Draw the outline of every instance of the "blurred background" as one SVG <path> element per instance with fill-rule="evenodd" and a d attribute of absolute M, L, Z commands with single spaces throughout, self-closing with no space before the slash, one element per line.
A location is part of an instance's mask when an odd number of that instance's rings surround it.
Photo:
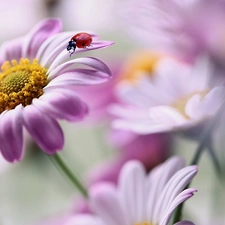
<path fill-rule="evenodd" d="M 0 0 L 1 19 L 0 28 L 1 32 L 0 39 L 0 43 L 24 35 L 38 22 L 47 17 L 55 17 L 61 19 L 63 23 L 64 31 L 77 31 L 75 30 L 92 31 L 98 34 L 101 40 L 111 40 L 116 44 L 108 48 L 90 52 L 88 56 L 94 56 L 105 62 L 113 72 L 116 77 L 119 69 L 123 67 L 130 55 L 147 49 L 144 43 L 132 37 L 123 16 L 121 0 L 91 0 L 87 1 L 83 0 L 14 0 L 6 1 Z M 75 210 L 75 207 L 78 195 L 74 189 L 55 168 L 48 156 L 41 152 L 36 150 L 34 143 L 27 136 L 27 150 L 23 161 L 19 163 L 9 164 L 3 160 L 0 161 L 0 225 L 30 225 L 41 224 L 55 216 L 61 215 L 66 211 Z M 106 119 L 99 122 L 90 122 L 88 117 L 85 121 L 71 124 L 61 121 L 65 137 L 65 144 L 62 154 L 71 167 L 83 180 L 91 175 L 89 170 L 94 168 L 102 162 L 102 159 L 112 162 L 121 154 L 119 148 L 122 146 L 112 145 L 110 139 L 109 123 Z M 223 188 L 216 177 L 212 165 L 206 153 L 200 163 L 200 170 L 192 185 L 199 190 L 197 194 L 185 204 L 185 209 L 188 217 L 194 220 L 196 224 L 209 225 L 211 221 L 217 220 L 223 223 L 223 218 L 225 203 L 225 196 L 217 196 L 219 192 L 224 194 Z M 159 142 L 163 145 L 162 150 L 159 150 L 159 156 L 155 156 L 155 161 L 151 166 L 163 161 L 171 154 L 183 155 L 188 165 L 197 145 L 196 141 L 184 139 L 180 136 L 175 135 L 166 139 L 160 139 Z M 114 83 L 116 78 L 114 78 L 109 82 Z M 98 89 L 92 91 L 97 95 Z"/>

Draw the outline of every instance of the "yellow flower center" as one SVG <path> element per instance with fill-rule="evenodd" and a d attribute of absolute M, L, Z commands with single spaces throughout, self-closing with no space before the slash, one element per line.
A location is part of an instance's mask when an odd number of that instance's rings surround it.
<path fill-rule="evenodd" d="M 130 81 L 130 82 L 135 84 L 143 75 L 147 75 L 151 77 L 153 74 L 156 66 L 159 61 L 163 56 L 162 54 L 155 52 L 149 51 L 145 51 L 147 52 L 143 52 L 137 53 L 131 57 L 123 67 L 122 70 L 121 74 L 122 80 L 125 80 Z"/>
<path fill-rule="evenodd" d="M 136 223 L 133 225 L 154 225 L 152 223 L 144 222 L 140 223 Z"/>
<path fill-rule="evenodd" d="M 35 58 L 31 63 L 29 59 L 25 58 L 26 59 L 20 59 L 20 61 L 12 60 L 11 62 L 7 61 L 1 66 L 2 71 L 0 74 L 0 113 L 6 110 L 14 109 L 17 105 L 21 104 L 24 106 L 30 105 L 33 99 L 40 97 L 43 93 L 43 88 L 48 84 L 47 77 L 47 69 L 38 64 L 38 62 Z"/>
<path fill-rule="evenodd" d="M 178 111 L 187 119 L 189 119 L 189 116 L 186 114 L 185 109 L 187 103 L 193 95 L 198 94 L 202 97 L 200 98 L 204 98 L 207 95 L 208 91 L 209 90 L 203 90 L 205 91 L 197 92 L 193 93 L 183 97 L 184 98 L 180 98 L 179 100 L 172 104 L 172 108 L 173 107 Z"/>

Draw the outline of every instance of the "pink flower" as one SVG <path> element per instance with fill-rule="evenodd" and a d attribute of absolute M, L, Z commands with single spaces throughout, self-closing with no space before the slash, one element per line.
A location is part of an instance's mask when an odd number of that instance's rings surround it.
<path fill-rule="evenodd" d="M 183 190 L 186 186 L 193 178 L 197 172 L 197 166 L 192 166 L 184 167 L 184 161 L 178 157 L 173 157 L 154 169 L 150 174 L 146 175 L 144 168 L 140 162 L 136 161 L 131 161 L 125 164 L 120 174 L 118 188 L 109 183 L 101 183 L 94 186 L 90 189 L 90 205 L 95 215 L 81 214 L 75 215 L 68 219 L 63 225 L 116 225 L 120 224 L 127 225 L 131 225 L 135 224 L 142 225 L 167 225 L 173 212 L 178 205 L 193 196 L 196 189 L 191 188 Z M 192 225 L 193 223 L 186 221 L 181 221 L 175 225 Z"/>
<path fill-rule="evenodd" d="M 66 50 L 67 43 L 76 32 L 61 32 L 61 21 L 53 19 L 46 19 L 35 26 L 26 36 L 4 43 L 0 50 L 0 60 L 2 67 L 0 76 L 0 150 L 5 159 L 11 162 L 21 160 L 23 153 L 24 146 L 23 135 L 23 127 L 27 130 L 43 151 L 49 154 L 53 154 L 57 151 L 62 149 L 64 142 L 63 132 L 57 120 L 62 119 L 70 121 L 78 121 L 84 118 L 88 111 L 86 104 L 77 96 L 73 88 L 75 85 L 92 85 L 107 81 L 111 77 L 111 73 L 108 67 L 98 59 L 90 57 L 85 57 L 75 58 L 79 53 L 109 46 L 113 42 L 103 41 L 98 41 L 98 37 L 92 33 L 93 42 L 91 47 L 83 49 L 77 49 L 72 58 Z M 79 68 L 79 64 L 91 67 L 88 69 L 83 67 Z"/>
<path fill-rule="evenodd" d="M 124 8 L 125 14 L 131 24 L 135 25 L 138 30 L 134 29 L 134 35 L 138 34 L 139 41 L 144 39 L 148 42 L 158 44 L 159 48 L 170 50 L 189 60 L 192 60 L 203 53 L 208 54 L 221 62 L 224 62 L 225 56 L 225 47 L 224 43 L 225 31 L 224 23 L 225 19 L 225 5 L 223 0 L 190 0 L 186 1 L 172 0 L 164 1 L 166 0 L 128 0 Z"/>
<path fill-rule="evenodd" d="M 130 160 L 137 160 L 141 162 L 145 168 L 146 171 L 150 171 L 154 167 L 165 160 L 168 156 L 170 151 L 170 141 L 171 141 L 169 136 L 165 134 L 138 135 L 134 133 L 128 131 L 118 130 L 113 130 L 110 135 L 110 141 L 112 144 L 119 152 L 116 152 L 115 158 L 109 161 L 109 160 L 99 165 L 97 168 L 93 169 L 89 175 L 89 180 L 91 184 L 103 181 L 109 181 L 117 184 L 119 174 L 121 169 L 126 162 Z"/>

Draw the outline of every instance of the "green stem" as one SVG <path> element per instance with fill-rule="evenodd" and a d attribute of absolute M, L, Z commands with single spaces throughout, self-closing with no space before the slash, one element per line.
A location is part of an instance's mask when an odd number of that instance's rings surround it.
<path fill-rule="evenodd" d="M 86 198 L 88 197 L 88 193 L 86 188 L 84 186 L 80 180 L 71 170 L 67 165 L 63 159 L 60 155 L 56 153 L 57 154 L 53 154 L 55 155 L 50 156 L 50 158 L 53 162 L 53 163 L 56 167 L 61 172 L 66 176 L 81 194 Z"/>
<path fill-rule="evenodd" d="M 213 119 L 206 125 L 208 126 L 203 127 L 203 131 L 202 129 L 201 135 L 199 139 L 199 144 L 196 150 L 193 158 L 191 161 L 190 165 L 196 165 L 198 164 L 203 153 L 205 148 L 206 148 L 208 143 L 208 139 L 210 139 L 211 133 L 214 127 L 215 123 L 214 119 Z M 184 202 L 180 204 L 175 211 L 173 219 L 173 224 L 177 223 L 177 222 L 181 221 L 183 208 Z M 186 189 L 190 186 L 190 182 L 185 188 Z"/>
<path fill-rule="evenodd" d="M 216 155 L 212 145 L 212 141 L 210 137 L 207 144 L 207 146 L 208 152 L 210 156 L 210 157 L 213 162 L 214 168 L 215 166 L 216 173 L 220 181 L 220 177 L 221 178 L 223 177 L 222 173 L 223 174 L 222 170 L 220 166 L 219 160 Z"/>

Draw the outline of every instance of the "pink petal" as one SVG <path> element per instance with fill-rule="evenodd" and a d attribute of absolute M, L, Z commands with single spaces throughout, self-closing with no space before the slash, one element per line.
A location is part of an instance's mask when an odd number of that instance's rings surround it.
<path fill-rule="evenodd" d="M 35 140 L 42 150 L 48 154 L 54 154 L 57 150 L 61 150 L 63 146 L 64 142 L 64 137 L 61 128 L 56 120 L 52 118 L 50 114 L 44 114 L 34 106 L 33 105 L 29 105 L 24 108 L 24 124 L 26 128 L 33 138 Z"/>
<path fill-rule="evenodd" d="M 62 51 L 65 52 L 66 47 L 69 41 L 73 35 L 80 32 L 62 32 L 62 33 L 54 35 L 49 38 L 43 43 L 38 51 L 37 56 L 38 59 L 40 59 L 40 63 L 45 67 L 49 67 L 56 58 Z M 97 35 L 91 32 L 88 32 L 92 37 L 94 41 L 97 37 Z M 68 57 L 68 51 L 66 56 Z"/>
<path fill-rule="evenodd" d="M 66 44 L 72 35 L 74 33 L 70 32 L 61 32 L 63 33 L 56 34 L 48 38 L 40 47 L 37 53 L 37 56 L 36 56 L 40 61 L 41 65 L 48 68 L 59 54 L 64 50 L 66 49 Z"/>
<path fill-rule="evenodd" d="M 73 70 L 72 70 L 62 74 L 54 79 L 47 85 L 45 89 L 52 88 L 59 88 L 59 87 L 63 88 L 66 86 L 86 85 L 91 85 L 100 84 L 109 80 L 110 79 L 109 75 L 99 71 L 87 69 L 75 69 Z"/>
<path fill-rule="evenodd" d="M 95 58 L 91 57 L 84 57 L 82 58 L 78 58 L 71 60 L 68 61 L 64 63 L 52 70 L 51 68 L 53 68 L 52 65 L 49 69 L 49 73 L 48 79 L 51 80 L 56 77 L 64 73 L 74 71 L 70 69 L 75 69 L 76 64 L 79 64 L 91 67 L 92 68 L 97 71 L 102 72 L 106 76 L 111 77 L 111 75 L 112 75 L 110 70 L 107 66 L 106 64 L 105 64 L 101 61 Z M 82 70 L 81 71 L 82 73 Z"/>
<path fill-rule="evenodd" d="M 62 25 L 60 21 L 56 19 L 45 19 L 36 25 L 28 34 L 25 38 L 25 42 L 23 46 L 22 53 L 22 57 L 35 58 L 38 51 L 43 42 L 51 36 L 55 34 L 60 32 L 62 28 Z"/>
<path fill-rule="evenodd" d="M 120 203 L 120 199 L 118 197 L 115 187 L 110 184 L 106 184 L 102 183 L 100 184 L 94 185 L 90 190 L 90 200 L 91 206 L 94 212 L 104 220 L 107 225 L 119 225 L 117 224 L 129 225 L 128 221 L 126 221 L 127 218 L 125 217 L 124 210 L 125 210 Z"/>
<path fill-rule="evenodd" d="M 86 48 L 77 49 L 76 52 L 77 53 L 81 53 L 86 51 L 90 51 L 102 48 L 105 48 L 110 46 L 114 44 L 114 42 L 108 41 L 93 41 L 91 44 L 91 46 Z"/>
<path fill-rule="evenodd" d="M 84 48 L 80 49 L 78 47 L 73 55 L 74 56 L 78 53 L 86 51 L 95 50 L 95 49 L 104 48 L 109 46 L 113 44 L 113 42 L 107 41 L 102 41 L 95 43 L 95 40 L 91 45 L 91 47 Z M 62 51 L 55 59 L 51 66 L 49 71 L 50 71 L 57 67 L 57 65 L 58 65 L 62 64 L 65 60 L 69 60 L 74 58 L 75 57 L 70 57 L 70 53 L 66 50 L 66 48 L 65 46 L 65 50 Z"/>
<path fill-rule="evenodd" d="M 22 49 L 23 37 L 22 37 L 15 39 L 5 42 L 1 45 L 0 52 L 0 64 L 1 64 L 6 61 L 10 61 L 14 59 L 17 60 L 19 60 L 21 58 L 22 54 Z"/>
<path fill-rule="evenodd" d="M 64 119 L 70 121 L 79 121 L 81 120 L 87 115 L 88 111 L 87 105 L 72 91 L 64 89 L 54 89 L 48 91 L 38 99 L 33 99 L 33 104 L 45 114 L 47 115 L 51 115 L 53 118 L 58 119 Z"/>
<path fill-rule="evenodd" d="M 8 111 L 0 116 L 0 128 L 1 126 L 0 133 L 0 146 L 1 152 L 3 156 L 7 161 L 12 162 L 20 160 L 22 158 L 23 148 L 23 131 L 22 110 L 22 106 L 20 105 L 15 108 L 15 109 Z"/>

